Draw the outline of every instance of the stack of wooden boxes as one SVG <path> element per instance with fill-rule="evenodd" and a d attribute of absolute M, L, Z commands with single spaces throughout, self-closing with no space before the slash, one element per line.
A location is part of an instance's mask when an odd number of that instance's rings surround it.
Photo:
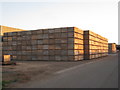
<path fill-rule="evenodd" d="M 15 32 L 24 31 L 26 30 L 15 28 L 9 27 L 1 25 L 0 26 L 0 61 L 3 61 L 1 60 L 2 56 L 2 45 L 3 47 L 2 42 L 2 37 L 4 33 L 11 32 Z"/>
<path fill-rule="evenodd" d="M 22 31 L 26 31 L 26 30 L 15 28 L 10 27 L 6 26 L 0 25 L 0 33 L 1 37 L 4 33 L 11 32 L 17 32 Z"/>
<path fill-rule="evenodd" d="M 90 59 L 96 58 L 108 55 L 108 40 L 105 38 L 89 30 L 85 30 L 87 31 L 84 31 L 84 58 L 85 60 Z"/>
<path fill-rule="evenodd" d="M 108 43 L 108 47 L 109 49 L 108 50 L 109 54 L 112 54 L 117 52 L 116 45 L 116 43 Z"/>
<path fill-rule="evenodd" d="M 69 61 L 82 60 L 83 58 L 84 53 L 83 46 L 83 32 L 82 30 L 75 27 L 66 27 L 64 28 L 59 28 L 47 29 L 43 29 L 27 31 L 15 32 L 5 33 L 3 37 L 3 54 L 6 55 L 12 55 L 12 59 L 15 60 L 59 60 L 71 60 Z"/>

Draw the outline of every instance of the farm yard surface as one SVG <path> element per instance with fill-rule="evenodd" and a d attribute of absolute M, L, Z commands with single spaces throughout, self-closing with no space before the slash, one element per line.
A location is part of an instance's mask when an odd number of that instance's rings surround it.
<path fill-rule="evenodd" d="M 53 77 L 57 75 L 56 73 L 62 72 L 63 71 L 67 69 L 76 68 L 77 66 L 84 65 L 97 62 L 105 61 L 111 58 L 112 56 L 112 58 L 116 57 L 116 53 L 115 55 L 110 55 L 106 57 L 99 58 L 91 60 L 74 61 L 69 62 L 65 61 L 16 61 L 17 65 L 12 65 L 2 66 L 2 82 L 3 88 L 5 87 L 14 88 L 18 87 L 21 88 L 20 86 L 25 84 L 31 82 L 38 80 L 42 82 L 43 81 Z M 28 87 L 29 89 L 29 86 Z"/>

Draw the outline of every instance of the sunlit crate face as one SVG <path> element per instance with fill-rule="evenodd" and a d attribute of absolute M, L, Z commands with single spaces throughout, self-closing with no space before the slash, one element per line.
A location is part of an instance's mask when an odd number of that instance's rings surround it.
<path fill-rule="evenodd" d="M 107 39 L 95 33 L 88 30 L 89 31 L 84 31 L 84 58 L 86 59 L 90 59 L 100 57 L 107 55 L 106 53 L 108 52 L 108 44 L 107 46 L 108 42 Z M 99 55 L 100 52 L 101 55 Z"/>
<path fill-rule="evenodd" d="M 74 49 L 82 49 L 83 51 L 84 48 L 82 44 L 74 44 Z"/>

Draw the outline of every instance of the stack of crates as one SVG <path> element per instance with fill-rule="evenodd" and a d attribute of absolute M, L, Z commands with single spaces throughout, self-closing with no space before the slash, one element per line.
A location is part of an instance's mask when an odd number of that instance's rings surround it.
<path fill-rule="evenodd" d="M 57 61 L 64 60 L 68 60 L 72 61 L 81 60 L 83 59 L 84 52 L 83 43 L 83 30 L 79 29 L 75 27 L 66 27 L 62 28 L 56 28 L 46 29 L 42 29 L 27 31 L 15 32 L 5 33 L 3 37 L 3 54 L 6 55 L 11 55 L 13 60 L 59 60 Z"/>
<path fill-rule="evenodd" d="M 108 47 L 109 49 L 108 50 L 109 54 L 112 54 L 117 52 L 116 45 L 116 43 L 108 43 Z"/>
<path fill-rule="evenodd" d="M 0 61 L 2 61 L 2 40 L 1 42 L 2 38 L 0 35 Z"/>
<path fill-rule="evenodd" d="M 87 31 L 84 31 L 84 58 L 85 60 L 90 59 L 96 58 L 104 56 L 107 56 L 108 54 L 108 40 L 105 38 L 89 30 L 85 30 Z"/>
<path fill-rule="evenodd" d="M 0 34 L 2 37 L 4 33 L 11 32 L 17 32 L 22 31 L 26 31 L 26 30 L 15 28 L 5 26 L 1 25 L 0 26 Z"/>

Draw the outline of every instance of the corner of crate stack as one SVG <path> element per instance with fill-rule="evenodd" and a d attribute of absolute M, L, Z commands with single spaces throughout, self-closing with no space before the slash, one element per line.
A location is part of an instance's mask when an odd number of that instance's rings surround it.
<path fill-rule="evenodd" d="M 83 60 L 84 56 L 84 46 L 83 37 L 83 33 L 84 31 L 83 30 L 76 27 L 72 27 L 74 28 L 74 61 L 76 61 Z"/>

